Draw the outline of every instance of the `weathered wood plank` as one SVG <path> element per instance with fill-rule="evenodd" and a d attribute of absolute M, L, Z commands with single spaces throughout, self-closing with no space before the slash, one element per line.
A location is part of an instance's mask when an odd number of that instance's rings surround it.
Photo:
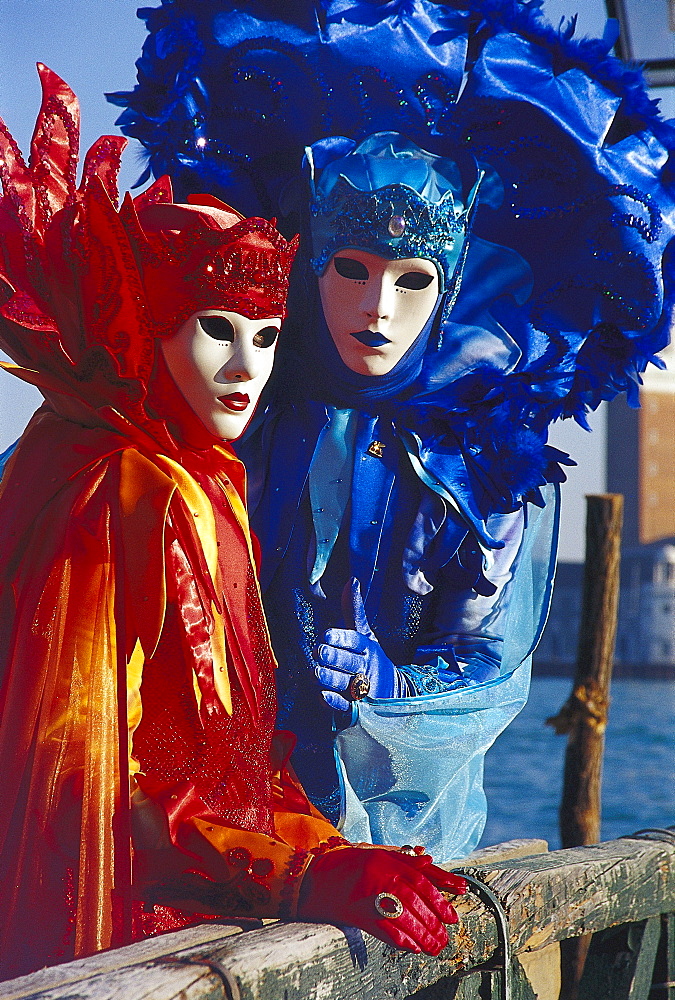
<path fill-rule="evenodd" d="M 481 996 L 481 988 L 483 984 L 484 976 L 477 972 L 472 972 L 458 982 L 447 986 L 447 991 L 443 1000 L 480 1000 Z"/>
<path fill-rule="evenodd" d="M 0 983 L 0 999 L 5 1000 L 19 1000 L 33 996 L 43 996 L 56 989 L 62 997 L 77 995 L 77 984 L 98 975 L 115 975 L 119 970 L 136 965 L 144 965 L 160 958 L 173 955 L 206 945 L 213 941 L 241 934 L 240 928 L 215 923 L 201 925 L 176 932 L 169 933 L 128 946 L 98 953 L 87 958 L 44 969 L 26 976 Z"/>
<path fill-rule="evenodd" d="M 651 918 L 645 922 L 640 933 L 640 942 L 638 947 L 635 939 L 631 937 L 631 931 L 636 932 L 639 925 L 633 925 L 629 934 L 629 942 L 632 948 L 638 948 L 637 960 L 632 982 L 628 996 L 628 1000 L 649 1000 L 661 928 L 661 916 Z"/>
<path fill-rule="evenodd" d="M 648 1000 L 650 992 L 660 932 L 661 917 L 653 917 L 647 920 L 600 932 L 593 937 L 579 985 L 578 994 L 579 1000 L 596 1000 L 601 997 L 605 1000 Z"/>
<path fill-rule="evenodd" d="M 497 947 L 496 921 L 489 909 L 471 895 L 458 902 L 461 924 L 449 929 L 450 945 L 438 959 L 398 952 L 357 931 L 304 924 L 280 924 L 242 933 L 231 928 L 199 927 L 43 972 L 0 986 L 1 1000 L 74 1000 L 225 1000 L 227 993 L 222 981 L 208 967 L 180 966 L 169 957 L 216 960 L 235 980 L 240 1000 L 403 1000 L 458 972 L 471 970 L 491 959 Z M 565 937 L 622 923 L 639 921 L 675 910 L 675 845 L 628 839 L 595 846 L 536 855 L 474 867 L 471 872 L 491 886 L 507 911 L 514 952 L 537 951 Z M 486 976 L 498 980 L 498 974 L 479 971 L 449 987 L 448 998 L 471 997 L 478 974 L 484 977 L 481 996 L 490 996 Z M 519 1000 L 528 996 L 525 982 L 519 982 Z"/>
<path fill-rule="evenodd" d="M 454 977 L 450 980 L 452 984 L 447 995 L 444 1000 L 481 1000 L 501 1000 L 499 992 L 500 979 L 499 974 L 491 971 L 473 971 L 465 975 Z"/>
<path fill-rule="evenodd" d="M 112 975 L 108 974 L 87 979 L 71 985 L 65 990 L 61 986 L 38 994 L 42 1000 L 103 1000 L 229 1000 L 221 979 L 206 967 L 181 965 L 176 963 L 162 967 L 155 964 L 141 964 L 118 970 Z"/>
<path fill-rule="evenodd" d="M 474 875 L 487 883 L 500 899 L 509 917 L 512 945 L 515 951 L 536 950 L 556 941 L 629 921 L 633 922 L 675 910 L 675 847 L 669 844 L 627 838 L 587 847 L 563 850 L 519 860 L 472 869 Z"/>
<path fill-rule="evenodd" d="M 463 858 L 443 863 L 441 867 L 450 870 L 460 867 L 466 867 L 510 860 L 548 852 L 548 841 L 541 839 L 516 839 L 478 849 Z"/>
<path fill-rule="evenodd" d="M 561 988 L 561 944 L 556 942 L 540 950 L 519 953 L 517 957 L 538 1000 L 559 1000 Z"/>
<path fill-rule="evenodd" d="M 460 977 L 456 976 L 441 979 L 436 983 L 419 991 L 413 995 L 409 995 L 405 1000 L 485 1000 L 485 992 L 486 974 L 474 970 Z"/>
<path fill-rule="evenodd" d="M 538 1000 L 538 995 L 534 990 L 530 980 L 518 957 L 514 956 L 512 963 L 511 978 L 511 992 L 512 1000 Z"/>
<path fill-rule="evenodd" d="M 450 945 L 438 959 L 413 955 L 392 949 L 371 937 L 350 928 L 348 941 L 334 928 L 318 928 L 308 925 L 279 926 L 264 932 L 251 932 L 238 939 L 210 948 L 208 952 L 234 973 L 240 987 L 242 1000 L 360 1000 L 388 1000 L 413 994 L 456 972 L 482 963 L 494 953 L 497 943 L 494 922 L 483 906 L 457 928 L 450 928 Z"/>
<path fill-rule="evenodd" d="M 107 953 L 116 960 L 101 969 L 101 955 L 45 971 L 0 985 L 1 1000 L 75 1000 L 118 1000 L 123 997 L 139 1000 L 225 1000 L 226 994 L 208 967 L 180 967 L 170 957 L 214 960 L 227 969 L 237 982 L 241 1000 L 381 1000 L 406 997 L 459 970 L 484 962 L 495 950 L 497 941 L 494 922 L 481 903 L 460 927 L 450 928 L 451 943 L 439 959 L 399 952 L 352 928 L 342 931 L 328 925 L 276 924 L 261 930 L 209 938 L 196 944 L 180 939 L 189 932 L 170 934 L 174 948 L 168 952 L 163 938 Z M 155 945 L 155 959 L 139 961 L 134 949 L 144 948 Z"/>
<path fill-rule="evenodd" d="M 662 930 L 654 978 L 655 982 L 653 989 L 652 1000 L 675 1000 L 675 914 L 662 914 Z"/>

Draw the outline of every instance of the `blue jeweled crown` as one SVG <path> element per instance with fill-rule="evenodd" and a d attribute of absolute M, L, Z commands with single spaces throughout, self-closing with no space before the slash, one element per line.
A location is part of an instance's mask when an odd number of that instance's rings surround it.
<path fill-rule="evenodd" d="M 358 248 L 389 259 L 427 258 L 437 265 L 441 290 L 456 289 L 478 193 L 484 175 L 480 171 L 465 200 L 462 194 L 460 173 L 455 162 L 428 153 L 395 133 L 377 133 L 351 149 L 346 155 L 330 160 L 318 183 L 314 183 L 315 164 L 313 147 L 307 149 L 307 158 L 312 172 L 312 194 L 310 216 L 313 250 L 312 267 L 320 275 L 335 252 L 348 248 Z"/>
<path fill-rule="evenodd" d="M 342 176 L 327 197 L 314 199 L 310 205 L 312 237 L 315 255 L 311 262 L 315 271 L 320 275 L 336 251 L 347 248 L 359 248 L 383 257 L 397 259 L 422 257 L 433 260 L 437 264 L 442 289 L 450 288 L 466 240 L 475 199 L 466 210 L 457 211 L 455 198 L 449 190 L 439 203 L 430 202 L 414 190 L 403 185 L 392 184 L 373 192 L 360 191 Z"/>

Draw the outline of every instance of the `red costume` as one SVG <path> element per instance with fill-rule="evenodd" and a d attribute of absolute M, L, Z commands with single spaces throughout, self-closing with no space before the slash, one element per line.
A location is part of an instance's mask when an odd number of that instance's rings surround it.
<path fill-rule="evenodd" d="M 41 389 L 46 402 L 31 421 L 8 467 L 0 491 L 0 523 L 2 530 L 0 756 L 3 790 L 0 806 L 1 973 L 6 977 L 217 914 L 294 917 L 306 864 L 317 855 L 353 852 L 308 801 L 284 762 L 291 748 L 274 728 L 273 658 L 261 607 L 245 507 L 243 467 L 228 449 L 205 430 L 177 391 L 155 346 L 199 309 L 227 309 L 251 318 L 283 317 L 288 274 L 294 251 L 268 221 L 243 218 L 213 198 L 191 207 L 172 205 L 170 186 L 162 181 L 117 211 L 115 183 L 123 140 L 104 136 L 88 153 L 79 189 L 75 181 L 79 124 L 76 98 L 59 77 L 39 66 L 44 94 L 28 167 L 0 122 L 0 168 L 5 196 L 0 204 L 0 344 L 16 363 L 10 370 Z M 401 876 L 418 892 L 429 859 L 396 857 L 384 864 L 389 881 Z M 321 879 L 320 857 L 302 916 L 372 923 L 343 907 L 312 903 L 312 889 Z M 376 858 L 390 853 L 371 849 L 356 858 L 372 885 Z M 407 945 L 409 938 L 385 918 L 388 939 Z M 324 867 L 323 890 L 334 876 L 332 862 Z M 449 920 L 453 911 L 441 901 L 434 911 Z M 442 948 L 444 929 L 437 930 L 431 950 Z M 375 917 L 370 897 L 359 906 Z"/>
<path fill-rule="evenodd" d="M 182 212 L 193 226 L 174 238 L 152 224 L 172 194 L 162 183 L 116 212 L 115 178 L 123 140 L 104 138 L 89 152 L 80 189 L 75 188 L 78 127 L 76 98 L 55 75 L 42 68 L 44 98 L 28 169 L 7 132 L 3 130 L 2 279 L 2 347 L 21 365 L 13 373 L 38 386 L 47 400 L 26 430 L 3 481 L 0 501 L 3 547 L 1 587 L 3 675 L 0 753 L 6 779 L 1 808 L 2 960 L 5 976 L 193 920 L 195 912 L 292 916 L 308 850 L 337 833 L 314 811 L 282 765 L 283 752 L 272 744 L 275 710 L 272 657 L 259 598 L 243 498 L 244 467 L 200 428 L 155 358 L 155 338 L 173 331 L 198 308 L 227 308 L 255 316 L 283 315 L 287 275 L 294 251 L 267 222 L 230 215 L 231 229 L 223 230 L 208 214 Z M 133 809 L 125 791 L 131 779 Z"/>

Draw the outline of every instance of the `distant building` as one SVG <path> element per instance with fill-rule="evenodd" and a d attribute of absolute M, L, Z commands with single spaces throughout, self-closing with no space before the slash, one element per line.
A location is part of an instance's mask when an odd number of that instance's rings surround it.
<path fill-rule="evenodd" d="M 557 567 L 550 613 L 541 641 L 535 653 L 534 659 L 535 671 L 554 674 L 571 674 L 576 663 L 584 566 L 579 563 L 567 563 L 559 562 Z"/>
<path fill-rule="evenodd" d="M 631 410 L 622 394 L 608 405 L 607 431 L 607 491 L 624 495 L 624 520 L 623 539 L 625 548 L 648 544 L 675 536 L 675 345 L 662 355 L 669 365 L 669 370 L 661 371 L 651 368 L 644 376 L 644 384 L 640 391 L 641 408 Z"/>
<path fill-rule="evenodd" d="M 675 537 L 651 544 L 624 550 L 621 568 L 621 590 L 616 648 L 616 662 L 638 668 L 641 664 L 675 668 Z"/>
<path fill-rule="evenodd" d="M 675 537 L 655 543 L 624 550 L 621 567 L 621 586 L 615 654 L 615 675 L 675 677 Z M 535 654 L 535 673 L 572 675 L 576 663 L 584 566 L 576 563 L 559 563 L 549 618 L 540 644 Z"/>

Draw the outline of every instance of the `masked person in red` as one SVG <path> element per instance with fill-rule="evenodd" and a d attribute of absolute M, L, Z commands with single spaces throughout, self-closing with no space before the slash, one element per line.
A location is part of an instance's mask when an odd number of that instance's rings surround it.
<path fill-rule="evenodd" d="M 436 955 L 448 941 L 445 926 L 457 917 L 441 890 L 463 892 L 465 882 L 434 867 L 426 854 L 351 845 L 311 806 L 286 762 L 292 746 L 288 734 L 275 733 L 274 660 L 261 607 L 255 567 L 255 539 L 250 535 L 244 503 L 244 469 L 225 443 L 243 433 L 271 370 L 295 248 L 265 219 L 246 219 L 217 199 L 195 197 L 189 205 L 175 205 L 166 179 L 117 210 L 116 178 L 124 140 L 103 136 L 86 155 L 82 182 L 76 187 L 79 117 L 76 97 L 56 75 L 40 65 L 43 95 L 28 166 L 1 122 L 0 285 L 0 346 L 15 360 L 11 372 L 39 388 L 45 399 L 9 461 L 0 492 L 3 558 L 0 579 L 1 662 L 0 753 L 3 793 L 0 803 L 1 973 L 6 977 L 216 916 L 281 917 L 355 924 L 396 945 Z"/>

